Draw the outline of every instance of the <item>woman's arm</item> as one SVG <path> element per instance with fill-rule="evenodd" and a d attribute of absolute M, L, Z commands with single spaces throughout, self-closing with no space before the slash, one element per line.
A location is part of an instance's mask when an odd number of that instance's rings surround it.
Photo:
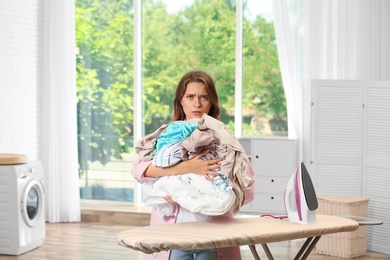
<path fill-rule="evenodd" d="M 204 176 L 207 180 L 213 181 L 213 177 L 219 176 L 221 174 L 212 170 L 220 170 L 220 162 L 224 159 L 207 160 L 203 160 L 202 157 L 210 151 L 205 150 L 190 160 L 180 162 L 174 165 L 167 167 L 162 168 L 154 166 L 155 165 L 150 164 L 148 168 L 147 167 L 145 171 L 143 176 L 151 178 L 166 176 L 182 174 L 187 173 L 195 173 Z"/>

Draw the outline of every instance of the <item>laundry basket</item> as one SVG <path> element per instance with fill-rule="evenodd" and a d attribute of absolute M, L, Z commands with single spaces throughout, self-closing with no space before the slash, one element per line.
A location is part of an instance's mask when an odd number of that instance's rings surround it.
<path fill-rule="evenodd" d="M 366 253 L 366 226 L 360 226 L 356 231 L 350 232 L 346 232 L 324 235 L 318 242 L 316 246 L 316 252 L 323 254 L 347 258 L 352 258 L 365 255 Z M 319 205 L 317 210 L 317 214 L 336 215 L 336 216 L 349 215 L 367 217 L 368 213 L 368 203 L 369 199 L 365 198 L 348 196 L 317 196 Z"/>

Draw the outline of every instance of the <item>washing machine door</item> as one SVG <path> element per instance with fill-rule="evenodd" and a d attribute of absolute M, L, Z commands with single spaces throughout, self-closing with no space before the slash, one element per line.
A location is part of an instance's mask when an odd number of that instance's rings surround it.
<path fill-rule="evenodd" d="M 40 219 L 43 212 L 44 198 L 43 187 L 41 183 L 37 180 L 30 180 L 23 191 L 21 198 L 21 210 L 23 218 L 26 224 L 30 227 L 34 227 L 41 222 Z"/>

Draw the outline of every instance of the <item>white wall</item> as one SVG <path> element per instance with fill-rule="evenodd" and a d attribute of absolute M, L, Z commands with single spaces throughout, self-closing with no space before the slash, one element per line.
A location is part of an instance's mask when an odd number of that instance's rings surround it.
<path fill-rule="evenodd" d="M 0 153 L 17 153 L 26 154 L 30 160 L 40 160 L 42 153 L 42 105 L 43 63 L 43 0 L 30 0 L 26 1 L 18 0 L 0 0 L 0 112 Z"/>

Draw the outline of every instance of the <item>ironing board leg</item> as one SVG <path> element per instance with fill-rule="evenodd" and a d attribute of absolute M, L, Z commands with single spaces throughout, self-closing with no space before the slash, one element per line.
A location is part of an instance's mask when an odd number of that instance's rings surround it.
<path fill-rule="evenodd" d="M 294 260 L 303 260 L 307 258 L 317 243 L 321 237 L 322 236 L 317 236 L 315 237 L 309 237 L 302 246 L 300 250 L 295 257 Z"/>
<path fill-rule="evenodd" d="M 268 244 L 262 244 L 263 249 L 265 252 L 268 258 L 268 260 L 274 260 L 274 259 L 271 252 L 270 251 L 267 245 Z M 248 245 L 252 253 L 252 254 L 256 260 L 260 260 L 260 258 L 256 250 L 256 249 L 255 245 Z"/>
<path fill-rule="evenodd" d="M 269 260 L 274 260 L 274 259 L 267 245 L 268 244 L 262 244 L 263 249 L 265 252 Z"/>
<path fill-rule="evenodd" d="M 321 237 L 322 236 L 318 236 L 314 237 L 308 237 L 295 257 L 294 260 L 305 260 L 310 254 Z M 261 244 L 269 260 L 274 260 L 272 253 L 271 253 L 267 244 Z M 260 258 L 256 250 L 256 246 L 254 245 L 248 245 L 253 255 L 255 260 L 260 260 Z"/>
<path fill-rule="evenodd" d="M 255 260 L 260 260 L 260 258 L 256 250 L 256 249 L 255 245 L 248 245 L 252 253 L 252 256 L 253 254 Z"/>

